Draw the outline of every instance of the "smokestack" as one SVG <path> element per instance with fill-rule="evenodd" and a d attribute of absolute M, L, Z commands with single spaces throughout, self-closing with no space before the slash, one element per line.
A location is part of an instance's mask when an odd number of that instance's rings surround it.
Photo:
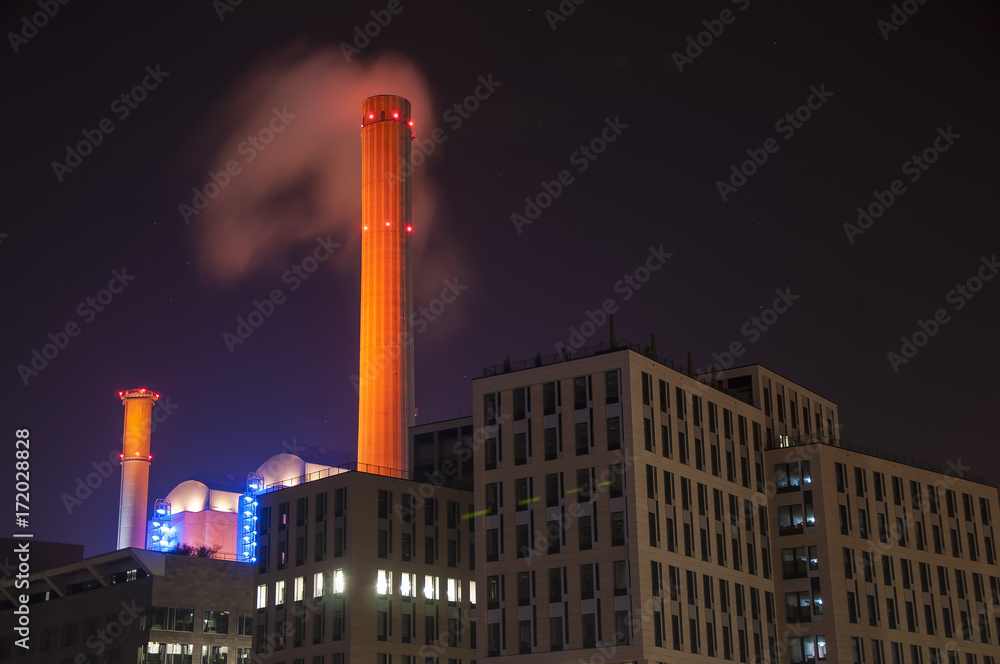
<path fill-rule="evenodd" d="M 117 549 L 131 547 L 142 549 L 146 547 L 146 515 L 150 461 L 151 415 L 154 402 L 160 395 L 144 388 L 118 392 L 125 408 L 123 435 L 123 449 L 121 457 L 122 477 Z"/>
<path fill-rule="evenodd" d="M 385 470 L 366 469 L 370 472 L 386 473 L 390 469 L 406 469 L 408 465 L 408 429 L 414 422 L 413 387 L 414 383 L 411 324 L 412 316 L 410 249 L 411 219 L 410 188 L 412 124 L 410 103 L 405 98 L 393 95 L 377 95 L 362 101 L 362 260 L 358 463 L 381 467 Z"/>

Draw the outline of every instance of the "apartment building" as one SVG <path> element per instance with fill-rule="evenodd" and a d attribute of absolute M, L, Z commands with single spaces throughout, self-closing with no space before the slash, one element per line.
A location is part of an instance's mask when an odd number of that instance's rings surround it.
<path fill-rule="evenodd" d="M 281 488 L 275 487 L 258 497 L 258 553 L 253 584 L 256 601 L 254 650 L 260 660 L 296 664 L 346 664 L 353 661 L 380 664 L 423 664 L 427 661 L 475 662 L 477 593 L 473 571 L 475 562 L 472 493 L 452 487 L 460 478 L 437 475 L 438 483 L 412 481 L 410 471 L 400 470 L 389 476 L 351 470 Z"/>
<path fill-rule="evenodd" d="M 775 479 L 771 522 L 776 560 L 775 591 L 788 634 L 789 662 L 806 662 L 815 651 L 813 643 L 823 637 L 831 659 L 840 662 L 932 664 L 994 664 L 1000 653 L 1000 574 L 997 559 L 994 518 L 999 508 L 996 488 L 971 479 L 966 468 L 931 469 L 882 454 L 850 448 L 844 443 L 795 442 L 764 452 L 768 474 Z"/>
<path fill-rule="evenodd" d="M 473 382 L 474 424 L 484 428 L 482 452 L 475 465 L 476 510 L 483 514 L 483 525 L 476 528 L 476 548 L 486 559 L 477 568 L 477 581 L 485 592 L 486 609 L 479 626 L 480 657 L 489 662 L 525 662 L 585 659 L 655 662 L 766 661 L 779 651 L 779 628 L 773 581 L 772 520 L 765 492 L 765 417 L 746 392 L 720 390 L 628 348 L 511 372 L 497 371 Z"/>

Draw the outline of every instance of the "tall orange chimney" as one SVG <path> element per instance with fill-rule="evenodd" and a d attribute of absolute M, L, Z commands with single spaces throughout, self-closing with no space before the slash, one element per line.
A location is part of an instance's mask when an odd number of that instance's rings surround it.
<path fill-rule="evenodd" d="M 413 389 L 412 316 L 410 249 L 411 220 L 410 187 L 412 124 L 410 102 L 403 97 L 392 95 L 377 95 L 362 101 L 362 257 L 358 459 L 360 469 L 383 474 L 408 467 L 408 430 L 414 419 Z"/>
<path fill-rule="evenodd" d="M 118 392 L 125 408 L 123 436 L 122 467 L 122 478 L 117 549 L 132 547 L 142 549 L 146 548 L 146 516 L 149 470 L 151 459 L 150 448 L 152 413 L 153 404 L 160 395 L 144 388 Z"/>

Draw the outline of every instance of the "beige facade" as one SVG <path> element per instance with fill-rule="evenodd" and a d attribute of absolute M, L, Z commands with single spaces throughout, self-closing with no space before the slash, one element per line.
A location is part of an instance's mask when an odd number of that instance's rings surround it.
<path fill-rule="evenodd" d="M 486 661 L 551 661 L 555 651 L 560 661 L 590 660 L 659 662 L 750 661 L 778 648 L 773 587 L 763 464 L 764 418 L 755 406 L 632 351 L 622 350 L 581 359 L 474 380 L 474 424 L 484 428 L 482 455 L 476 462 L 476 509 L 485 512 L 485 525 L 476 528 L 476 548 L 487 556 L 476 574 L 487 604 L 479 629 L 480 657 Z"/>
<path fill-rule="evenodd" d="M 1000 584 L 993 520 L 998 509 L 996 488 L 972 480 L 961 467 L 935 469 L 856 450 L 840 440 L 837 404 L 757 364 L 692 378 L 634 351 L 624 349 L 517 371 L 497 371 L 474 382 L 476 550 L 481 552 L 477 575 L 483 596 L 479 624 L 479 658 L 487 662 L 520 661 L 687 662 L 727 661 L 994 664 L 998 651 Z"/>
<path fill-rule="evenodd" d="M 472 492 L 396 478 L 350 471 L 259 495 L 259 543 L 254 588 L 257 606 L 254 645 L 257 656 L 268 661 L 337 664 L 368 662 L 378 664 L 424 664 L 427 657 L 468 662 L 475 660 L 476 587 L 473 576 L 472 519 L 466 517 L 472 509 Z"/>
<path fill-rule="evenodd" d="M 996 488 L 970 480 L 960 462 L 947 469 L 932 470 L 840 446 L 812 443 L 766 451 L 768 476 L 774 479 L 771 521 L 774 542 L 776 593 L 792 656 L 822 635 L 832 662 L 974 663 L 993 664 L 1000 651 L 1000 570 L 997 565 L 995 517 L 999 513 Z"/>

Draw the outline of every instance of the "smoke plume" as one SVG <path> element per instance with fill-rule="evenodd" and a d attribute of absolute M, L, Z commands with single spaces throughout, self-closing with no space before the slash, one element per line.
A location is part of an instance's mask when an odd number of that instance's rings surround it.
<path fill-rule="evenodd" d="M 360 252 L 361 186 L 361 101 L 375 94 L 396 94 L 410 99 L 417 136 L 430 134 L 436 117 L 427 81 L 416 65 L 399 56 L 385 55 L 367 64 L 357 59 L 348 64 L 338 49 L 305 49 L 298 47 L 257 65 L 227 94 L 200 139 L 214 146 L 210 170 L 219 174 L 234 162 L 241 168 L 198 215 L 190 221 L 196 240 L 200 273 L 212 283 L 230 285 L 256 273 L 280 272 L 300 258 L 294 248 L 331 233 L 333 241 L 342 242 L 344 251 Z M 455 248 L 448 246 L 445 233 L 434 231 L 437 196 L 426 164 L 413 168 L 412 197 L 414 288 L 417 301 L 431 298 L 440 292 L 442 280 L 460 274 Z M 356 261 L 334 260 L 333 265 L 356 266 Z"/>

